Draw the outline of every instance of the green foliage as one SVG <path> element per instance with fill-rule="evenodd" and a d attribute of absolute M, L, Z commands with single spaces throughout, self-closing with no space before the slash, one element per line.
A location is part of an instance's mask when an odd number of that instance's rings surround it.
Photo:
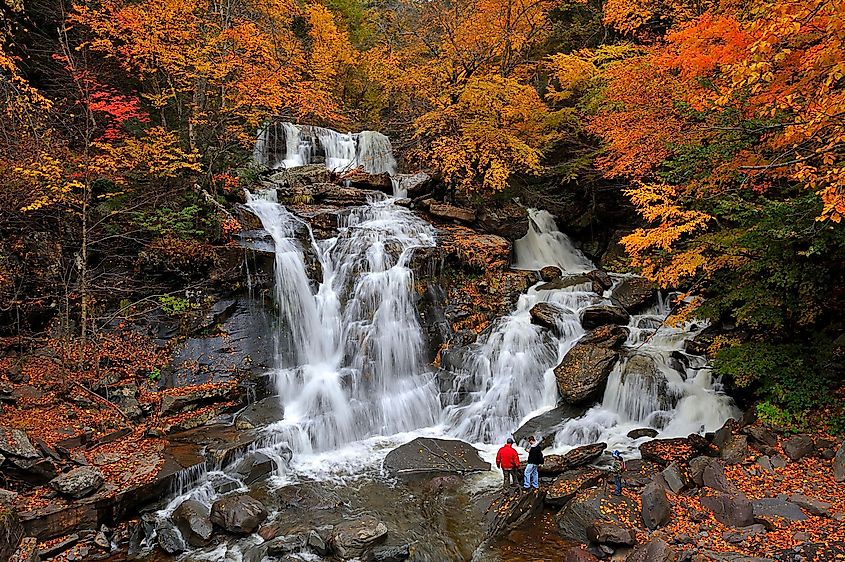
<path fill-rule="evenodd" d="M 188 311 L 197 309 L 198 305 L 189 301 L 188 299 L 178 297 L 170 295 L 164 295 L 158 298 L 162 311 L 171 316 L 174 316 L 182 314 Z"/>
<path fill-rule="evenodd" d="M 183 239 L 203 237 L 207 235 L 211 225 L 207 223 L 203 225 L 203 209 L 197 205 L 191 204 L 183 207 L 169 206 L 156 208 L 148 211 L 133 213 L 134 222 L 140 228 L 159 236 L 169 236 Z"/>
<path fill-rule="evenodd" d="M 148 382 L 151 384 L 158 382 L 161 378 L 161 372 L 158 367 L 154 367 L 154 368 L 150 370 L 147 376 Z"/>
<path fill-rule="evenodd" d="M 758 419 L 764 423 L 770 426 L 781 428 L 789 432 L 797 433 L 803 430 L 807 427 L 806 416 L 804 412 L 795 413 L 786 411 L 769 401 L 764 401 L 756 404 L 756 411 Z"/>

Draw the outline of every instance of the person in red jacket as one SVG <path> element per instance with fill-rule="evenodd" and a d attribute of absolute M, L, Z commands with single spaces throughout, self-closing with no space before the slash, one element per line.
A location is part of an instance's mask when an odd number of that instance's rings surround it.
<path fill-rule="evenodd" d="M 499 449 L 496 458 L 496 466 L 502 469 L 503 473 L 503 487 L 507 488 L 510 486 L 520 487 L 518 472 L 520 465 L 517 451 L 512 446 L 514 442 L 513 438 L 508 438 L 506 444 Z"/>

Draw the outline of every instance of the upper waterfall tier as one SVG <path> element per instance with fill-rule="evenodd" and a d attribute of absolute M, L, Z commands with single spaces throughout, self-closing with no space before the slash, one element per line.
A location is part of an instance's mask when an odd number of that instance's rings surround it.
<path fill-rule="evenodd" d="M 272 169 L 283 167 L 290 168 L 311 164 L 324 163 L 328 169 L 340 172 L 360 167 L 373 174 L 387 173 L 392 176 L 396 174 L 397 166 L 388 137 L 376 131 L 362 131 L 358 133 L 341 133 L 327 128 L 282 122 L 267 124 L 259 130 L 253 156 L 254 160 L 258 163 Z"/>

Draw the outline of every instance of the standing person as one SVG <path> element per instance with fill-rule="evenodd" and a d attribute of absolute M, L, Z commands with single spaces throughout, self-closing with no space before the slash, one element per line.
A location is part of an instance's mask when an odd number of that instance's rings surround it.
<path fill-rule="evenodd" d="M 611 471 L 614 477 L 615 490 L 613 495 L 618 496 L 622 496 L 622 473 L 626 468 L 626 463 L 620 452 L 617 450 L 612 452 L 613 460 L 611 466 Z"/>
<path fill-rule="evenodd" d="M 539 490 L 539 477 L 538 473 L 539 465 L 543 464 L 544 460 L 542 450 L 540 444 L 536 442 L 534 436 L 528 437 L 528 457 L 525 470 L 523 488 L 527 490 L 532 487 Z"/>
<path fill-rule="evenodd" d="M 506 488 L 513 486 L 519 487 L 518 474 L 518 470 L 520 465 L 518 453 L 513 447 L 514 439 L 508 438 L 506 444 L 499 449 L 496 458 L 496 466 L 502 469 L 503 473 L 503 487 Z"/>

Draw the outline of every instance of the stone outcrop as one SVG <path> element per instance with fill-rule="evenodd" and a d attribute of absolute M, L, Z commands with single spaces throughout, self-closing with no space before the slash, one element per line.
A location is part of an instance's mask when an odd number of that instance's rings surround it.
<path fill-rule="evenodd" d="M 468 209 L 445 203 L 441 203 L 431 202 L 428 207 L 429 213 L 437 219 L 453 221 L 461 223 L 471 223 L 476 220 L 476 215 L 474 211 Z"/>
<path fill-rule="evenodd" d="M 563 538 L 586 544 L 589 540 L 588 529 L 597 521 L 605 521 L 620 526 L 626 526 L 627 521 L 632 521 L 636 519 L 636 503 L 624 496 L 618 496 L 606 495 L 603 488 L 594 488 L 580 492 L 566 504 L 556 517 L 556 521 L 559 533 Z"/>
<path fill-rule="evenodd" d="M 186 500 L 175 509 L 171 516 L 173 522 L 179 530 L 182 536 L 189 545 L 196 547 L 200 547 L 208 545 L 211 540 L 213 532 L 213 526 L 209 516 L 209 509 L 202 504 L 194 500 Z"/>
<path fill-rule="evenodd" d="M 284 414 L 284 410 L 279 396 L 269 396 L 249 405 L 237 414 L 235 421 L 237 429 L 246 430 L 266 426 L 282 419 Z"/>
<path fill-rule="evenodd" d="M 587 530 L 587 535 L 590 541 L 597 543 L 613 545 L 632 546 L 636 543 L 636 537 L 635 533 L 632 529 L 616 524 L 603 521 L 595 521 Z"/>
<path fill-rule="evenodd" d="M 485 538 L 490 539 L 499 537 L 520 526 L 542 510 L 544 499 L 547 491 L 531 489 L 523 492 L 512 493 L 511 491 L 501 491 L 495 498 L 486 512 L 486 525 Z"/>
<path fill-rule="evenodd" d="M 560 336 L 559 321 L 564 315 L 564 311 L 561 308 L 554 304 L 546 302 L 540 302 L 533 306 L 530 310 L 531 323 L 548 329 Z"/>
<path fill-rule="evenodd" d="M 812 438 L 810 435 L 800 434 L 783 440 L 781 444 L 784 452 L 790 460 L 797 461 L 807 456 L 810 456 L 814 451 L 814 443 Z"/>
<path fill-rule="evenodd" d="M 671 520 L 672 507 L 666 495 L 664 487 L 657 482 L 653 481 L 645 487 L 641 495 L 641 516 L 646 527 L 653 530 L 665 525 Z"/>
<path fill-rule="evenodd" d="M 561 404 L 555 408 L 539 415 L 527 421 L 513 433 L 513 437 L 518 445 L 524 446 L 528 437 L 533 436 L 540 440 L 540 444 L 543 449 L 553 445 L 554 437 L 557 429 L 569 420 L 579 417 L 586 411 L 585 407 L 570 406 L 566 404 Z"/>
<path fill-rule="evenodd" d="M 483 205 L 477 211 L 476 224 L 480 230 L 503 237 L 509 240 L 514 241 L 525 236 L 529 228 L 529 222 L 527 210 L 522 206 L 515 203 L 508 203 L 501 205 Z"/>
<path fill-rule="evenodd" d="M 459 473 L 483 471 L 490 470 L 490 465 L 481 459 L 476 449 L 463 441 L 420 437 L 410 442 L 400 446 L 389 452 L 384 461 L 384 468 L 394 474 L 407 474 L 437 472 L 455 472 Z"/>
<path fill-rule="evenodd" d="M 547 455 L 544 460 L 544 464 L 540 465 L 539 472 L 544 475 L 557 475 L 567 470 L 588 464 L 599 457 L 607 447 L 607 443 L 596 443 L 577 447 L 569 451 L 563 455 Z"/>
<path fill-rule="evenodd" d="M 603 393 L 609 376 L 620 356 L 619 349 L 627 339 L 628 331 L 620 326 L 604 326 L 584 335 L 569 351 L 554 371 L 559 391 L 564 401 L 573 404 L 584 404 L 593 401 Z"/>
<path fill-rule="evenodd" d="M 557 476 L 553 482 L 546 489 L 546 496 L 545 501 L 546 505 L 557 507 L 563 506 L 577 494 L 583 490 L 599 485 L 606 477 L 605 472 L 596 468 L 586 467 L 580 467 L 573 469 L 567 470 Z"/>
<path fill-rule="evenodd" d="M 335 552 L 344 559 L 359 557 L 368 549 L 386 537 L 388 529 L 385 523 L 368 514 L 357 519 L 343 522 L 335 526 L 331 538 L 331 544 Z"/>
<path fill-rule="evenodd" d="M 49 483 L 51 487 L 61 494 L 75 499 L 79 499 L 90 495 L 97 491 L 102 485 L 104 481 L 103 474 L 97 469 L 93 467 L 83 466 L 62 474 L 58 476 Z"/>
<path fill-rule="evenodd" d="M 614 288 L 611 295 L 611 299 L 630 313 L 636 313 L 653 304 L 656 296 L 656 286 L 650 281 L 641 277 L 627 277 L 617 284 Z"/>
<path fill-rule="evenodd" d="M 752 505 L 745 495 L 740 493 L 734 494 L 726 494 L 718 493 L 714 495 L 705 496 L 701 498 L 701 505 L 706 509 L 712 512 L 715 518 L 720 522 L 728 526 L 737 527 L 745 527 L 754 524 L 754 510 Z"/>
<path fill-rule="evenodd" d="M 262 503 L 246 494 L 226 496 L 215 501 L 212 506 L 209 519 L 214 524 L 231 533 L 240 534 L 249 534 L 255 531 L 267 517 L 268 513 Z"/>
<path fill-rule="evenodd" d="M 628 312 L 622 307 L 610 305 L 595 305 L 586 308 L 580 312 L 580 320 L 583 327 L 588 330 L 607 325 L 627 325 L 630 319 Z"/>
<path fill-rule="evenodd" d="M 539 272 L 541 280 L 547 283 L 557 281 L 561 279 L 563 275 L 562 271 L 559 267 L 555 266 L 546 266 L 541 268 Z"/>

